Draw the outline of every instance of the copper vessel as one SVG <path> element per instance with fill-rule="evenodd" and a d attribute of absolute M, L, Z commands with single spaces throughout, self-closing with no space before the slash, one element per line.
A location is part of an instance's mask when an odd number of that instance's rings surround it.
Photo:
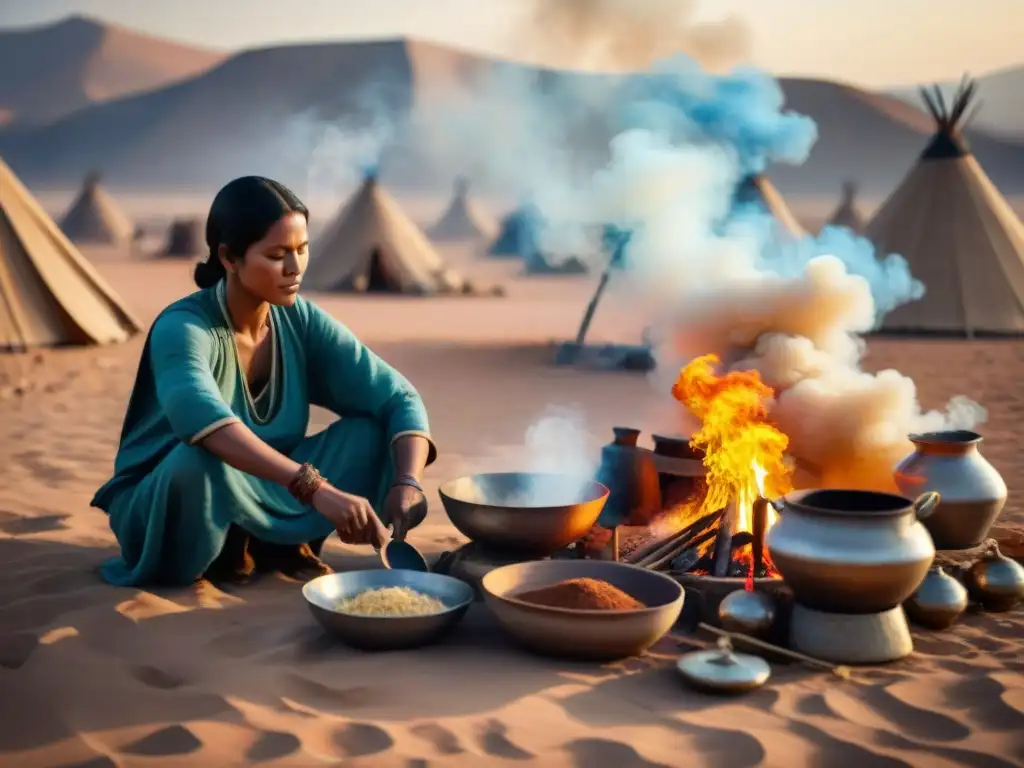
<path fill-rule="evenodd" d="M 636 445 L 641 430 L 623 427 L 613 427 L 614 440 L 602 449 L 600 466 L 596 478 L 598 482 L 610 489 L 610 493 L 596 525 L 606 528 L 613 528 L 621 524 L 642 526 L 649 524 L 655 515 L 661 511 L 661 496 L 658 471 L 651 450 Z"/>
<path fill-rule="evenodd" d="M 939 630 L 952 626 L 966 610 L 968 603 L 968 592 L 964 586 L 938 566 L 933 566 L 919 587 L 904 603 L 904 609 L 909 619 L 921 626 Z"/>
<path fill-rule="evenodd" d="M 920 521 L 932 513 L 939 501 L 938 493 L 925 493 L 915 501 L 897 495 L 857 490 L 793 491 L 772 504 L 780 513 L 779 518 L 768 531 L 765 542 L 773 562 L 792 592 L 796 602 L 817 611 L 842 614 L 869 614 L 885 612 L 900 606 L 920 585 L 933 561 L 935 550 L 930 536 Z"/>
<path fill-rule="evenodd" d="M 1024 599 L 1024 567 L 1015 561 L 1002 555 L 998 546 L 994 545 L 989 553 L 973 566 L 965 575 L 965 582 L 971 597 L 989 611 L 998 612 L 1011 610 Z"/>
<path fill-rule="evenodd" d="M 916 449 L 897 466 L 894 477 L 901 493 L 912 496 L 929 491 L 941 493 L 941 502 L 935 512 L 924 522 L 938 550 L 959 550 L 974 547 L 983 541 L 1002 510 L 1007 498 L 1007 487 L 999 472 L 978 452 L 983 436 L 971 431 L 959 430 L 909 435 Z"/>

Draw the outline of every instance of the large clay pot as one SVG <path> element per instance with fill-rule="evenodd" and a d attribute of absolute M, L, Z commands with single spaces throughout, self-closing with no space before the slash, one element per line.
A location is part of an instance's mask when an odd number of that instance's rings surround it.
<path fill-rule="evenodd" d="M 773 504 L 781 514 L 766 536 L 766 545 L 774 564 L 793 593 L 794 599 L 805 607 L 829 613 L 858 614 L 880 613 L 901 605 L 923 581 L 934 558 L 935 550 L 930 536 L 920 521 L 932 513 L 939 501 L 939 493 L 924 494 L 916 502 L 898 495 L 856 490 L 814 490 L 792 492 Z"/>
<path fill-rule="evenodd" d="M 610 495 L 597 522 L 600 527 L 612 528 L 622 524 L 635 525 L 647 525 L 661 510 L 661 498 L 658 473 L 651 450 L 636 446 L 640 431 L 632 428 L 613 427 L 614 441 L 602 448 L 601 461 L 596 480 L 610 489 Z"/>
<path fill-rule="evenodd" d="M 897 466 L 894 476 L 901 493 L 912 496 L 929 491 L 941 493 L 941 503 L 924 524 L 929 531 L 938 550 L 956 550 L 972 548 L 984 541 L 1007 500 L 1007 487 L 1000 474 L 978 451 L 983 436 L 971 431 L 962 430 L 909 435 L 916 449 Z"/>
<path fill-rule="evenodd" d="M 664 508 L 671 508 L 683 504 L 695 496 L 703 487 L 706 471 L 703 465 L 703 453 L 691 447 L 689 438 L 681 436 L 668 436 L 654 434 L 652 438 L 655 446 L 653 451 L 658 468 L 662 502 Z"/>

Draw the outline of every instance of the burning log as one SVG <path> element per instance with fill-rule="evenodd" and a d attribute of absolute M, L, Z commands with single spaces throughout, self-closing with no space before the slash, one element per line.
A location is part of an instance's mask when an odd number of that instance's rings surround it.
<path fill-rule="evenodd" d="M 638 566 L 652 568 L 657 567 L 653 563 L 662 563 L 684 551 L 708 540 L 714 535 L 716 525 L 721 517 L 721 512 L 714 512 L 703 516 L 685 528 L 637 552 L 631 553 L 626 561 Z M 701 541 L 695 540 L 703 535 L 707 536 Z"/>
<path fill-rule="evenodd" d="M 728 577 L 732 562 L 733 544 L 733 538 L 735 531 L 737 511 L 735 502 L 731 502 L 725 511 L 720 522 L 717 533 L 714 550 L 712 575 L 716 577 Z"/>
<path fill-rule="evenodd" d="M 758 576 L 764 571 L 764 543 L 768 520 L 768 500 L 763 497 L 759 496 L 755 501 L 752 507 L 752 546 L 753 576 Z"/>
<path fill-rule="evenodd" d="M 645 567 L 656 570 L 660 570 L 666 567 L 675 567 L 671 565 L 684 556 L 687 561 L 694 558 L 699 559 L 702 547 L 712 540 L 716 534 L 715 528 L 711 526 L 694 536 L 674 542 L 671 546 L 666 546 L 660 550 L 660 553 L 652 553 L 645 562 Z"/>

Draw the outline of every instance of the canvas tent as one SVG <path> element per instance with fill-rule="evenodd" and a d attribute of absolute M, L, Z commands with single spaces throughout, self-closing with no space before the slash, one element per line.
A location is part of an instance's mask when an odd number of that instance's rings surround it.
<path fill-rule="evenodd" d="M 68 344 L 88 345 L 123 341 L 137 332 L 141 327 L 111 289 L 65 236 L 6 164 L 0 158 L 0 350 L 14 350 Z"/>
<path fill-rule="evenodd" d="M 463 290 L 467 282 L 457 273 L 448 267 L 422 231 L 402 210 L 395 199 L 379 186 L 375 177 L 369 174 L 359 189 L 325 229 L 311 248 L 312 257 L 303 283 L 312 290 L 404 293 L 425 295 Z"/>
<path fill-rule="evenodd" d="M 861 233 L 864 226 L 864 221 L 856 206 L 857 187 L 855 182 L 849 180 L 843 183 L 842 196 L 839 204 L 827 222 L 828 226 L 844 227 L 856 233 Z"/>
<path fill-rule="evenodd" d="M 748 177 L 740 184 L 735 194 L 735 202 L 740 205 L 749 204 L 756 204 L 772 215 L 779 226 L 779 232 L 785 237 L 793 239 L 799 239 L 806 236 L 807 232 L 799 223 L 778 191 L 767 177 L 761 174 L 756 174 Z"/>
<path fill-rule="evenodd" d="M 489 252 L 492 256 L 498 257 L 519 258 L 538 250 L 538 230 L 543 221 L 538 209 L 531 203 L 524 203 L 504 217 L 501 222 L 499 233 L 490 247 Z"/>
<path fill-rule="evenodd" d="M 169 228 L 167 242 L 161 255 L 170 258 L 190 258 L 198 255 L 206 251 L 204 226 L 202 221 L 198 219 L 175 219 Z"/>
<path fill-rule="evenodd" d="M 80 192 L 63 218 L 60 225 L 63 232 L 74 242 L 86 244 L 118 246 L 131 244 L 135 234 L 135 228 L 132 222 L 120 209 L 112 197 L 101 185 L 99 175 L 91 172 L 87 177 Z"/>
<path fill-rule="evenodd" d="M 913 167 L 868 224 L 864 232 L 881 254 L 898 253 L 908 261 L 911 274 L 925 285 L 924 297 L 899 307 L 885 316 L 881 332 L 933 334 L 970 337 L 977 335 L 1019 335 L 1024 332 L 1024 226 L 972 155 L 961 131 L 972 115 L 968 113 L 976 87 L 965 79 L 949 104 L 938 89 L 921 91 L 927 107 L 936 124 L 936 132 Z"/>
<path fill-rule="evenodd" d="M 487 215 L 482 212 L 469 197 L 468 192 L 469 188 L 467 180 L 461 178 L 456 180 L 453 197 L 447 209 L 429 231 L 430 237 L 437 241 L 490 241 L 494 238 L 497 228 Z"/>

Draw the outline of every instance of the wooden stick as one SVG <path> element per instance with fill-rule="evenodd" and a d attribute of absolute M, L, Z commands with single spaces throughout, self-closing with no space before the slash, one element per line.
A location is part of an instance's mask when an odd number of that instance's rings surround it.
<path fill-rule="evenodd" d="M 827 670 L 844 680 L 853 681 L 852 669 L 843 665 L 834 665 L 828 662 L 763 641 L 745 634 L 729 632 L 705 623 L 701 622 L 698 627 L 729 641 L 739 641 L 781 655 Z"/>
<path fill-rule="evenodd" d="M 732 541 L 734 521 L 736 517 L 735 502 L 730 502 L 719 523 L 714 551 L 714 565 L 712 575 L 720 578 L 728 576 L 732 559 Z"/>
<path fill-rule="evenodd" d="M 665 552 L 673 550 L 678 544 L 691 538 L 713 524 L 720 519 L 722 512 L 714 512 L 702 517 L 690 525 L 647 548 L 642 555 L 632 560 L 632 564 L 648 568 L 648 563 L 663 556 Z"/>
<path fill-rule="evenodd" d="M 752 506 L 752 535 L 753 577 L 757 578 L 761 575 L 764 563 L 764 540 L 767 527 L 768 501 L 759 495 Z"/>
<path fill-rule="evenodd" d="M 684 552 L 690 549 L 695 549 L 708 541 L 716 534 L 712 528 L 682 542 L 666 551 L 656 559 L 652 561 L 645 561 L 644 567 L 653 570 L 658 570 L 662 568 Z"/>

